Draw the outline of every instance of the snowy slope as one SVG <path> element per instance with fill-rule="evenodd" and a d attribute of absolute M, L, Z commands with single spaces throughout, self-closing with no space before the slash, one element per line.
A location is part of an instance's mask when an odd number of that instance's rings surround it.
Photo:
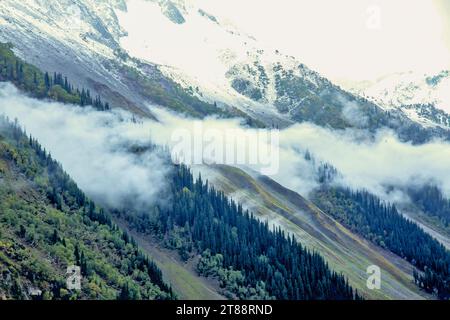
<path fill-rule="evenodd" d="M 435 74 L 417 74 L 413 72 L 395 74 L 384 77 L 369 85 L 361 91 L 364 95 L 375 97 L 384 107 L 396 107 L 404 105 L 419 104 L 427 104 L 432 103 L 437 107 L 450 113 L 450 75 L 447 69 Z"/>
<path fill-rule="evenodd" d="M 284 127 L 296 122 L 310 121 L 322 126 L 337 128 L 358 127 L 375 129 L 379 126 L 387 126 L 397 130 L 395 123 L 428 125 L 420 118 L 406 112 L 391 114 L 391 120 L 377 104 L 346 92 L 303 64 L 300 59 L 282 54 L 275 48 L 267 47 L 251 36 L 240 31 L 218 12 L 211 11 L 214 7 L 204 8 L 205 3 L 198 0 L 26 0 L 22 1 L 2 0 L 0 4 L 0 41 L 12 43 L 17 54 L 27 61 L 47 71 L 65 72 L 75 83 L 91 88 L 94 92 L 113 98 L 112 106 L 120 106 L 138 113 L 151 116 L 148 106 L 149 102 L 155 102 L 151 90 L 157 85 L 156 96 L 164 89 L 168 95 L 179 95 L 166 100 L 178 106 L 191 99 L 185 96 L 193 96 L 210 105 L 203 108 L 202 115 L 237 109 L 264 124 Z M 190 107 L 191 115 L 200 104 L 194 101 Z M 181 86 L 183 93 L 179 89 L 173 85 Z"/>
<path fill-rule="evenodd" d="M 12 43 L 17 54 L 25 60 L 47 71 L 64 71 L 74 82 L 100 92 L 117 98 L 118 104 L 124 104 L 134 111 L 146 112 L 146 102 L 149 102 L 145 92 L 145 83 L 140 93 L 133 81 L 134 76 L 124 79 L 130 68 L 146 79 L 159 81 L 163 87 L 170 89 L 173 85 L 160 74 L 160 70 L 186 88 L 189 93 L 205 101 L 214 102 L 223 107 L 236 107 L 252 115 L 266 123 L 276 122 L 281 125 L 292 123 L 269 108 L 257 109 L 261 106 L 225 87 L 216 77 L 226 73 L 228 65 L 222 63 L 226 58 L 226 52 L 220 52 L 221 57 L 211 53 L 206 42 L 214 38 L 225 30 L 220 29 L 209 32 L 209 40 L 194 43 L 191 39 L 203 37 L 198 29 L 190 30 L 191 18 L 188 22 L 184 16 L 193 9 L 182 1 L 168 1 L 164 0 L 140 1 L 152 10 L 135 11 L 135 1 L 115 0 L 27 0 L 19 2 L 12 0 L 1 0 L 0 5 L 0 41 Z M 138 38 L 138 42 L 145 48 L 150 43 L 152 54 L 149 59 L 141 60 L 142 55 L 134 48 L 128 48 L 130 55 L 119 45 L 127 42 L 127 32 L 119 22 L 118 17 L 131 17 L 131 22 L 142 30 L 146 36 Z M 208 26 L 216 19 L 200 9 L 196 9 L 195 14 L 203 31 L 209 30 Z M 229 42 L 220 43 L 225 37 L 220 37 L 212 47 L 232 48 L 237 32 L 227 28 L 224 34 L 229 35 Z M 203 70 L 199 77 L 194 70 Z M 182 31 L 179 35 L 170 30 Z M 155 23 L 148 27 L 146 21 Z M 245 54 L 241 46 L 241 56 Z M 185 60 L 176 60 L 182 56 Z M 180 42 L 180 37 L 186 40 Z"/>
<path fill-rule="evenodd" d="M 373 101 L 387 110 L 400 110 L 411 119 L 425 126 L 433 126 L 450 127 L 450 73 L 447 69 L 442 71 L 434 74 L 419 74 L 412 72 L 399 73 L 385 76 L 373 82 L 367 82 L 359 84 L 351 84 L 347 87 L 350 91 L 363 96 Z"/>
<path fill-rule="evenodd" d="M 10 41 L 16 46 L 18 51 L 24 56 L 26 55 L 25 48 L 33 53 L 47 54 L 51 56 L 61 51 L 71 50 L 77 53 L 76 60 L 85 63 L 97 56 L 104 58 L 115 58 L 114 51 L 119 48 L 118 40 L 124 33 L 117 20 L 114 10 L 126 10 L 125 0 L 97 0 L 93 1 L 83 0 L 25 0 L 21 1 L 3 0 L 0 3 L 0 41 Z M 46 58 L 27 55 L 27 60 L 44 61 L 51 65 L 51 60 L 43 60 Z"/>
<path fill-rule="evenodd" d="M 26 0 L 22 1 L 8 0 L 1 0 L 0 5 L 0 41 L 13 43 L 15 53 L 26 61 L 33 64 L 46 71 L 53 72 L 62 72 L 78 85 L 91 88 L 92 91 L 115 97 L 120 105 L 135 112 L 146 113 L 143 101 L 120 80 L 120 74 L 111 65 L 117 61 L 122 61 L 119 55 L 121 51 L 118 42 L 124 32 L 120 27 L 114 10 L 126 10 L 125 0 Z"/>
<path fill-rule="evenodd" d="M 128 11 L 124 12 L 120 11 L 116 12 L 122 28 L 127 31 L 127 36 L 121 38 L 121 44 L 132 56 L 159 64 L 164 74 L 170 77 L 185 87 L 191 89 L 199 97 L 208 101 L 223 103 L 237 107 L 243 111 L 256 114 L 261 117 L 283 118 L 270 102 L 270 98 L 263 101 L 255 101 L 246 96 L 239 93 L 231 86 L 232 80 L 231 71 L 239 65 L 252 66 L 256 63 L 262 63 L 269 64 L 280 59 L 273 50 L 269 51 L 261 48 L 257 41 L 248 35 L 242 34 L 227 22 L 223 22 L 220 17 L 212 14 L 197 6 L 195 1 L 179 1 L 171 8 L 178 8 L 177 15 L 182 22 L 175 22 L 166 15 L 161 14 L 161 4 L 168 1 L 155 1 L 131 0 L 127 2 Z"/>
<path fill-rule="evenodd" d="M 337 128 L 356 127 L 373 128 L 377 124 L 371 123 L 370 117 L 383 117 L 384 111 L 376 105 L 380 103 L 386 110 L 391 102 L 373 99 L 361 99 L 346 92 L 303 64 L 300 59 L 282 54 L 275 48 L 264 45 L 250 35 L 241 32 L 228 21 L 220 12 L 208 11 L 203 7 L 204 2 L 196 0 L 179 0 L 175 1 L 159 0 L 152 1 L 136 0 L 128 0 L 126 11 L 115 10 L 121 28 L 126 31 L 126 36 L 120 37 L 120 45 L 132 56 L 161 65 L 160 70 L 168 77 L 180 84 L 199 98 L 209 102 L 234 106 L 264 122 L 286 125 L 295 122 L 310 121 L 320 125 Z M 434 118 L 424 117 L 429 111 L 410 109 L 399 111 L 394 109 L 391 117 L 398 117 L 427 128 L 437 126 L 448 128 L 446 119 L 436 122 Z M 383 126 L 389 126 L 390 119 L 384 119 Z M 167 6 L 171 9 L 168 15 Z M 207 9 L 215 10 L 213 6 Z"/>
<path fill-rule="evenodd" d="M 187 1 L 179 0 L 174 7 L 178 8 L 177 15 L 179 19 L 175 22 L 170 18 L 161 14 L 161 1 L 128 0 L 127 5 L 128 11 L 116 11 L 121 26 L 128 34 L 120 40 L 121 46 L 133 56 L 160 64 L 164 73 L 187 88 L 192 88 L 197 95 L 208 101 L 217 101 L 235 106 L 244 111 L 257 114 L 260 118 L 264 114 L 277 118 L 281 117 L 288 121 L 292 120 L 291 110 L 300 106 L 297 100 L 284 103 L 286 99 L 277 89 L 277 81 L 287 75 L 292 75 L 304 81 L 306 85 L 322 90 L 330 84 L 317 73 L 309 69 L 294 57 L 284 55 L 276 49 L 263 45 L 251 36 L 237 30 L 225 17 L 221 17 L 219 12 L 209 12 L 198 6 L 199 2 L 194 0 Z"/>

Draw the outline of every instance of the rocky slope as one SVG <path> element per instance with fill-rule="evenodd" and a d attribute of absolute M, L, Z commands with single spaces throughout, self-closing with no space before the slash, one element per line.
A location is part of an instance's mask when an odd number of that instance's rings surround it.
<path fill-rule="evenodd" d="M 449 94 L 450 90 L 450 75 L 448 70 L 443 70 L 433 74 L 418 74 L 414 72 L 408 72 L 389 75 L 372 82 L 358 83 L 348 83 L 344 85 L 349 90 L 366 98 L 376 103 L 386 110 L 397 110 L 405 115 L 412 120 L 422 124 L 427 127 L 441 127 L 448 128 L 450 124 L 450 98 Z"/>
<path fill-rule="evenodd" d="M 12 42 L 16 55 L 46 71 L 64 72 L 75 82 L 109 99 L 112 106 L 126 108 L 142 116 L 152 117 L 150 105 L 158 104 L 192 116 L 201 117 L 212 114 L 229 117 L 238 116 L 247 118 L 250 125 L 284 127 L 296 122 L 310 121 L 322 126 L 337 128 L 357 127 L 373 130 L 385 126 L 395 129 L 407 139 L 420 141 L 408 132 L 424 129 L 423 123 L 402 112 L 392 111 L 387 116 L 384 110 L 372 102 L 347 92 L 301 63 L 299 59 L 282 54 L 275 48 L 269 48 L 236 28 L 218 14 L 204 10 L 196 0 L 185 1 L 156 0 L 152 1 L 134 0 L 96 1 L 84 0 L 44 1 L 32 0 L 20 1 L 6 0 L 0 3 L 0 42 Z M 435 135 L 446 136 L 446 128 L 425 128 L 425 136 Z"/>

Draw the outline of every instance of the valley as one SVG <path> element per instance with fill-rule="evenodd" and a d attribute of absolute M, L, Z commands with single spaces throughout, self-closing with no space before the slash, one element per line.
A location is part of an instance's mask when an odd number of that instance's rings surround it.
<path fill-rule="evenodd" d="M 190 300 L 445 300 L 450 298 L 450 157 L 449 72 L 445 69 L 424 74 L 418 71 L 397 72 L 371 81 L 336 81 L 304 64 L 302 57 L 287 54 L 238 27 L 223 13 L 197 0 L 1 0 L 0 13 L 0 299 L 107 300 L 175 299 Z M 261 174 L 257 163 L 213 162 L 207 157 L 228 152 L 224 144 L 227 129 L 233 129 L 237 152 L 263 149 L 264 141 L 247 146 L 245 138 L 275 132 L 278 138 L 276 147 L 277 171 L 269 177 Z M 65 281 L 67 266 L 80 265 L 82 290 L 68 290 Z M 367 284 L 369 266 L 381 268 L 381 289 L 370 289 Z M 192 148 L 175 155 L 177 130 L 193 140 Z M 205 126 L 198 141 L 196 126 Z M 188 156 L 202 161 L 191 164 Z M 202 143 L 201 154 L 197 154 L 197 144 Z"/>

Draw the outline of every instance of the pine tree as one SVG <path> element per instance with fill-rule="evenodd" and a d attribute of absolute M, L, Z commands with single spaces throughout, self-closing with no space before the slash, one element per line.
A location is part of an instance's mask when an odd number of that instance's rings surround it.
<path fill-rule="evenodd" d="M 59 237 L 58 233 L 56 229 L 55 228 L 51 238 L 51 242 L 54 244 L 57 244 L 55 243 L 59 242 Z"/>

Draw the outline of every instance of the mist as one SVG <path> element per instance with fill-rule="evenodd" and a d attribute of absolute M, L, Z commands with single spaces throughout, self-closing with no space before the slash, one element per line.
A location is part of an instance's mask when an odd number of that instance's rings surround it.
<path fill-rule="evenodd" d="M 131 146 L 153 143 L 168 147 L 173 151 L 180 146 L 179 136 L 189 137 L 193 142 L 180 153 L 192 155 L 184 158 L 178 153 L 172 152 L 172 159 L 189 164 L 199 164 L 188 160 L 199 159 L 207 163 L 221 163 L 259 170 L 263 167 L 270 166 L 276 170 L 267 175 L 283 185 L 306 196 L 319 185 L 317 178 L 317 166 L 323 161 L 332 165 L 341 173 L 335 183 L 357 189 L 365 189 L 388 201 L 397 203 L 408 201 L 407 197 L 399 190 L 432 182 L 440 187 L 445 196 L 450 198 L 450 144 L 439 140 L 420 145 L 401 142 L 393 131 L 380 129 L 374 137 L 361 130 L 330 130 L 307 123 L 297 124 L 278 132 L 277 147 L 273 147 L 273 139 L 268 135 L 261 137 L 259 129 L 246 128 L 240 119 L 220 119 L 209 117 L 201 121 L 192 119 L 149 105 L 159 121 L 143 120 L 138 123 L 131 121 L 132 117 L 127 111 L 100 112 L 88 107 L 71 106 L 53 102 L 40 101 L 23 96 L 10 84 L 0 84 L 0 111 L 12 119 L 17 118 L 20 124 L 41 143 L 74 179 L 89 196 L 117 206 L 131 197 L 137 202 L 146 204 L 156 202 L 166 185 L 170 166 L 158 153 L 149 151 L 139 155 L 130 152 Z M 224 144 L 224 138 L 231 135 L 238 141 L 257 139 L 258 160 L 266 160 L 264 164 L 247 162 L 238 163 L 234 157 L 225 157 L 229 149 Z M 236 143 L 235 154 L 251 154 L 255 145 L 251 143 Z M 315 164 L 304 157 L 307 150 L 315 157 Z M 199 141 L 203 148 L 193 148 Z M 388 187 L 397 187 L 387 193 Z M 269 154 L 265 159 L 260 156 Z"/>
<path fill-rule="evenodd" d="M 20 124 L 27 132 L 37 139 L 46 150 L 56 159 L 78 184 L 82 190 L 95 200 L 111 206 L 118 207 L 131 198 L 136 206 L 153 202 L 164 187 L 169 168 L 165 165 L 163 160 L 155 153 L 147 152 L 139 156 L 130 153 L 128 149 L 133 144 L 143 145 L 150 142 L 150 131 L 140 130 L 136 124 L 126 119 L 132 119 L 127 113 L 118 111 L 113 113 L 100 112 L 88 107 L 81 107 L 32 99 L 21 95 L 15 87 L 9 84 L 0 83 L 0 112 L 12 119 L 17 118 Z"/>
<path fill-rule="evenodd" d="M 309 124 L 303 124 L 294 126 L 282 132 L 281 137 L 283 148 L 293 150 L 297 149 L 310 151 L 317 160 L 332 164 L 340 173 L 337 183 L 356 189 L 365 189 L 386 200 L 395 202 L 407 201 L 401 193 L 394 191 L 387 194 L 386 190 L 389 186 L 404 188 L 431 183 L 436 184 L 446 196 L 450 198 L 450 143 L 437 140 L 421 145 L 416 145 L 400 141 L 395 133 L 387 129 L 379 130 L 375 136 L 370 136 L 359 130 L 352 130 L 332 131 Z M 297 173 L 291 181 L 282 174 L 279 178 L 292 188 L 299 188 L 304 182 Z M 296 170 L 295 160 L 286 171 Z M 301 169 L 306 168 L 302 160 L 298 160 Z"/>

